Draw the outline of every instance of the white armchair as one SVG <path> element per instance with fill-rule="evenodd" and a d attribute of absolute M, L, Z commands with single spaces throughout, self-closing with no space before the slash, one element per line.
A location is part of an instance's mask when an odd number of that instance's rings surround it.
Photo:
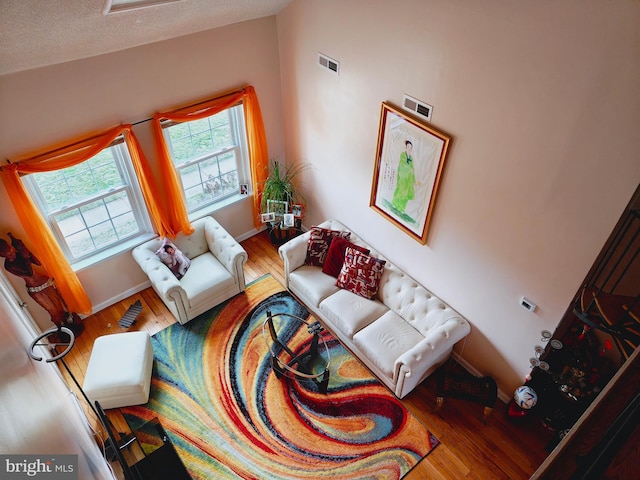
<path fill-rule="evenodd" d="M 134 258 L 148 277 L 154 290 L 179 322 L 183 324 L 237 294 L 245 291 L 244 265 L 248 257 L 246 252 L 238 242 L 211 217 L 205 217 L 193 222 L 194 232 L 188 236 L 181 234 L 171 241 L 191 260 L 191 265 L 185 275 L 179 280 L 155 253 L 162 243 L 162 238 L 156 238 L 135 248 L 132 253 Z"/>

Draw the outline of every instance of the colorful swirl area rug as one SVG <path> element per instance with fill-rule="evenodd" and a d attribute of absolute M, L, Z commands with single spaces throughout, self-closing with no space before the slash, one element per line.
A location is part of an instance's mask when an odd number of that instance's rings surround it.
<path fill-rule="evenodd" d="M 314 381 L 290 375 L 277 378 L 272 368 L 270 353 L 261 329 L 267 312 L 289 313 L 309 320 L 309 313 L 272 276 L 265 276 L 249 285 L 245 292 L 184 325 L 174 324 L 152 337 L 155 358 L 150 399 L 148 404 L 121 409 L 128 423 L 134 428 L 155 417 L 160 420 L 193 479 L 313 479 L 324 478 L 347 479 L 400 479 L 440 443 L 384 386 L 325 330 L 321 333 L 328 347 L 330 359 L 330 380 L 325 394 Z M 287 344 L 294 353 L 311 337 L 304 324 L 292 322 Z"/>

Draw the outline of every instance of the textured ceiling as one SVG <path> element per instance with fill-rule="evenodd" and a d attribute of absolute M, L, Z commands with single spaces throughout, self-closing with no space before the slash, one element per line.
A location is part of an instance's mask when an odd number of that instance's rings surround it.
<path fill-rule="evenodd" d="M 0 0 L 0 75 L 21 71 L 117 51 L 136 46 L 155 42 L 244 21 L 276 14 L 292 0 L 183 0 L 178 2 L 105 15 L 102 14 L 106 0 Z"/>

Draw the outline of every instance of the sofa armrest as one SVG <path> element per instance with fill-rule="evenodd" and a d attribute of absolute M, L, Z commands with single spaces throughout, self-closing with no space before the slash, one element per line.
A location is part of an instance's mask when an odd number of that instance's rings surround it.
<path fill-rule="evenodd" d="M 285 288 L 289 288 L 289 274 L 305 264 L 308 243 L 310 235 L 310 232 L 306 232 L 290 240 L 279 247 L 278 252 L 283 261 L 284 267 Z"/>
<path fill-rule="evenodd" d="M 425 337 L 412 348 L 398 357 L 395 363 L 393 380 L 397 384 L 400 376 L 415 376 L 420 377 L 438 362 L 445 353 L 452 350 L 454 345 L 460 340 L 466 337 L 470 332 L 470 324 L 463 318 L 459 316 L 455 316 L 450 318 L 442 324 L 430 330 Z"/>
<path fill-rule="evenodd" d="M 134 258 L 143 271 L 147 276 L 154 289 L 162 298 L 176 302 L 180 301 L 188 304 L 187 296 L 179 281 L 171 271 L 167 265 L 165 265 L 155 253 L 161 244 L 160 240 L 156 239 L 145 243 L 135 248 L 132 253 Z"/>
<path fill-rule="evenodd" d="M 244 279 L 244 265 L 248 259 L 248 255 L 244 249 L 214 218 L 208 216 L 204 229 L 205 237 L 209 250 L 224 267 L 238 280 L 241 287 L 241 291 L 244 291 L 245 280 Z"/>

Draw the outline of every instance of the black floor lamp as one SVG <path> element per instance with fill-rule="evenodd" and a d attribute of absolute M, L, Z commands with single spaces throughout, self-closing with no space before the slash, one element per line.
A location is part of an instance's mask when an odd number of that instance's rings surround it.
<path fill-rule="evenodd" d="M 45 360 L 46 363 L 56 362 L 61 361 L 66 370 L 97 418 L 98 413 L 87 396 L 65 361 L 64 358 L 71 350 L 75 342 L 75 335 L 71 329 L 63 326 L 47 330 L 40 335 L 30 343 L 29 354 L 33 360 L 42 361 L 43 357 L 36 354 L 33 349 L 37 346 L 48 347 L 52 352 L 54 356 Z M 59 346 L 67 347 L 61 352 L 57 351 Z M 63 335 L 69 336 L 67 341 L 63 340 Z M 48 339 L 46 343 L 40 343 L 44 338 Z"/>

